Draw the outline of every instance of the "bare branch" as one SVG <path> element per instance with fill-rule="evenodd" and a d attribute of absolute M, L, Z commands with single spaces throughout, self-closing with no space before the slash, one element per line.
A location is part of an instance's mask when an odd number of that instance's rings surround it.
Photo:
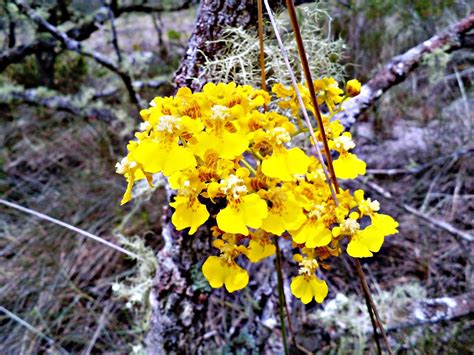
<path fill-rule="evenodd" d="M 4 2 L 3 7 L 6 14 L 7 14 L 9 31 L 8 32 L 8 48 L 12 48 L 15 47 L 16 43 L 16 34 L 15 36 L 16 22 L 14 17 L 10 12 L 10 11 L 6 2 Z"/>
<path fill-rule="evenodd" d="M 362 86 L 361 94 L 343 104 L 344 111 L 334 116 L 334 120 L 338 119 L 347 127 L 352 126 L 357 118 L 375 103 L 382 95 L 386 91 L 405 80 L 410 73 L 416 68 L 424 56 L 437 50 L 442 50 L 448 52 L 469 45 L 466 40 L 466 35 L 470 30 L 474 28 L 474 11 L 467 16 L 443 32 L 432 37 L 428 40 L 412 48 L 403 54 L 392 58 L 384 68 L 374 75 L 372 79 Z"/>
<path fill-rule="evenodd" d="M 173 4 L 173 6 L 164 6 L 160 4 L 156 5 L 148 4 L 144 3 L 140 4 L 136 4 L 124 5 L 119 7 L 114 10 L 114 14 L 115 13 L 117 17 L 124 13 L 137 12 L 151 13 L 154 12 L 166 12 L 179 11 L 184 10 L 189 8 L 196 3 L 196 1 L 190 0 L 185 0 L 177 4 Z"/>
<path fill-rule="evenodd" d="M 38 39 L 27 45 L 22 45 L 0 53 L 0 72 L 2 72 L 8 65 L 19 62 L 27 56 L 31 55 L 39 51 L 53 50 L 55 46 L 55 41 L 48 39 Z M 94 16 L 90 17 L 85 21 L 73 28 L 66 31 L 67 36 L 77 41 L 82 41 L 87 39 L 107 21 L 109 20 L 109 6 L 102 6 L 95 12 Z M 116 19 L 123 14 L 134 12 L 148 12 L 157 13 L 167 11 L 179 11 L 189 8 L 194 5 L 194 1 L 185 1 L 178 6 L 170 7 L 169 8 L 157 5 L 127 5 L 119 7 L 111 5 L 113 15 Z"/>
<path fill-rule="evenodd" d="M 54 49 L 57 43 L 55 39 L 50 38 L 48 39 L 38 39 L 27 45 L 23 45 L 15 47 L 1 53 L 0 56 L 0 72 L 2 72 L 8 65 L 19 62 L 28 56 L 43 51 L 50 51 Z M 108 20 L 107 7 L 103 6 L 96 11 L 94 16 L 88 20 L 71 29 L 66 32 L 67 36 L 75 40 L 80 41 L 87 39 L 94 32 L 100 28 L 98 27 Z"/>
<path fill-rule="evenodd" d="M 111 111 L 103 107 L 99 108 L 88 105 L 82 107 L 74 103 L 72 98 L 58 94 L 52 94 L 50 89 L 48 93 L 49 94 L 41 93 L 41 89 L 26 89 L 28 90 L 20 88 L 11 90 L 7 93 L 2 93 L 0 96 L 0 103 L 10 104 L 12 101 L 24 103 L 34 106 L 44 107 L 73 114 L 73 115 L 81 117 L 97 118 L 105 122 L 110 122 L 117 119 L 116 115 Z"/>
<path fill-rule="evenodd" d="M 108 13 L 111 25 L 112 39 L 112 43 L 116 53 L 118 63 L 121 63 L 122 61 L 121 51 L 118 42 L 118 37 L 115 24 L 115 16 L 111 5 L 108 6 Z"/>
<path fill-rule="evenodd" d="M 56 39 L 61 42 L 66 49 L 73 51 L 85 56 L 93 59 L 98 63 L 116 74 L 121 78 L 125 85 L 129 94 L 132 103 L 136 106 L 139 111 L 140 108 L 140 98 L 133 88 L 132 81 L 128 73 L 124 71 L 116 65 L 105 56 L 99 53 L 85 49 L 80 42 L 71 38 L 65 33 L 60 31 L 57 27 L 52 25 L 32 9 L 30 7 L 19 1 L 14 1 L 20 10 L 41 28 L 48 32 Z"/>
<path fill-rule="evenodd" d="M 401 322 L 394 324 L 389 324 L 387 328 L 389 332 L 404 328 L 412 327 L 425 324 L 436 323 L 442 321 L 450 320 L 464 316 L 471 315 L 474 311 L 474 292 L 468 293 L 453 297 L 446 297 L 421 300 L 414 302 L 408 310 L 407 318 Z"/>

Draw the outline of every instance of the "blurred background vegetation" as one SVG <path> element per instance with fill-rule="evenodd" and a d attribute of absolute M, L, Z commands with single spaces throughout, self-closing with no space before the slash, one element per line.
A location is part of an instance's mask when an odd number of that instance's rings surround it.
<path fill-rule="evenodd" d="M 139 121 L 137 109 L 119 77 L 93 60 L 61 47 L 49 34 L 41 31 L 8 0 L 0 4 L 0 43 L 2 54 L 41 40 L 44 47 L 7 65 L 0 64 L 0 198 L 34 209 L 116 243 L 131 243 L 131 248 L 149 256 L 161 248 L 161 214 L 165 198 L 163 190 L 143 193 L 137 203 L 119 206 L 126 182 L 113 171 Z M 153 270 L 153 264 L 145 269 L 116 251 L 71 232 L 0 205 L 0 307 L 0 352 L 5 354 L 53 352 L 91 353 L 139 351 L 146 327 L 146 285 L 139 285 Z M 430 55 L 406 81 L 391 90 L 352 127 L 361 157 L 368 162 L 369 178 L 361 183 L 373 182 L 391 192 L 397 200 L 465 231 L 474 229 L 474 164 L 472 151 L 474 54 L 471 48 L 449 54 L 442 52 Z M 164 1 L 160 2 L 53 0 L 28 2 L 44 18 L 73 37 L 75 29 L 93 21 L 98 27 L 81 40 L 85 48 L 105 55 L 132 78 L 134 90 L 145 104 L 156 96 L 173 94 L 172 76 L 178 66 L 194 24 L 197 7 L 196 2 Z M 341 79 L 356 77 L 364 83 L 393 56 L 400 54 L 468 14 L 473 8 L 469 1 L 441 0 L 349 0 L 320 2 L 316 8 L 326 10 L 317 23 L 323 36 L 340 43 L 337 73 Z M 407 299 L 453 296 L 473 291 L 472 248 L 447 233 L 431 227 L 386 201 L 386 210 L 401 222 L 400 234 L 387 240 L 381 252 L 365 265 L 385 317 L 398 318 Z M 375 351 L 362 326 L 366 320 L 356 298 L 333 304 L 339 312 L 313 305 L 301 311 L 299 341 L 310 350 L 315 346 L 323 353 Z M 473 353 L 474 345 L 473 317 L 460 320 L 391 330 L 390 334 L 399 353 Z M 354 278 L 342 261 L 335 264 L 328 276 L 333 286 L 332 299 L 338 293 L 354 297 Z M 251 351 L 252 343 L 242 332 L 239 337 L 218 342 L 219 352 Z M 217 329 L 228 329 L 235 318 L 246 312 L 245 299 L 252 297 L 244 293 L 241 301 L 235 301 Z M 117 291 L 138 285 L 138 289 L 122 298 Z M 218 313 L 222 302 L 219 295 L 210 311 Z M 114 6 L 129 7 L 129 11 L 114 11 Z M 27 322 L 31 328 L 25 327 L 15 316 Z M 91 20 L 102 13 L 101 22 Z M 359 318 L 358 327 L 350 322 Z"/>

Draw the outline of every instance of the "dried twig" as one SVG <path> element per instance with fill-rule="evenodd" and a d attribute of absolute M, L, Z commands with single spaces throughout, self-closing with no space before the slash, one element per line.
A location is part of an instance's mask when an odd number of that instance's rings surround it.
<path fill-rule="evenodd" d="M 106 325 L 107 324 L 107 320 L 106 318 L 109 314 L 112 307 L 112 304 L 109 302 L 104 308 L 98 322 L 98 325 L 95 331 L 91 340 L 88 345 L 87 349 L 84 351 L 84 355 L 90 355 L 92 352 L 99 336 L 102 331 Z"/>
<path fill-rule="evenodd" d="M 96 241 L 116 250 L 138 260 L 143 260 L 143 258 L 136 254 L 127 250 L 108 241 L 100 237 L 94 235 L 88 232 L 76 227 L 41 213 L 33 210 L 5 200 L 0 198 L 0 204 L 20 211 L 55 224 L 75 232 L 86 237 Z"/>
<path fill-rule="evenodd" d="M 53 339 L 46 335 L 42 332 L 15 314 L 11 312 L 2 306 L 0 306 L 0 312 L 4 313 L 5 314 L 10 318 L 27 329 L 46 341 L 49 345 L 53 347 L 57 347 L 56 343 Z M 67 353 L 65 350 L 59 347 L 60 353 Z"/>

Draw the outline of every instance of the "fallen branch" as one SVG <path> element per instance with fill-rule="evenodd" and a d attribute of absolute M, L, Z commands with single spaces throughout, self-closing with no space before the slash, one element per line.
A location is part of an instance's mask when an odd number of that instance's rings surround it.
<path fill-rule="evenodd" d="M 369 108 L 388 90 L 392 87 L 404 81 L 411 72 L 415 69 L 426 54 L 432 53 L 436 50 L 442 50 L 448 52 L 470 45 L 468 36 L 466 36 L 467 32 L 474 28 L 474 11 L 467 16 L 443 32 L 432 37 L 428 40 L 414 47 L 402 54 L 391 59 L 388 64 L 363 86 L 359 95 L 343 104 L 344 111 L 334 116 L 334 120 L 339 119 L 347 128 L 353 125 L 356 119 Z"/>
<path fill-rule="evenodd" d="M 16 102 L 25 103 L 34 106 L 49 108 L 69 113 L 79 117 L 96 118 L 106 122 L 111 122 L 116 120 L 116 115 L 111 111 L 103 107 L 97 108 L 88 104 L 83 107 L 74 103 L 74 99 L 73 98 L 54 93 L 49 90 L 43 93 L 42 89 L 26 89 L 19 88 L 1 92 L 0 97 L 0 103 L 9 104 Z"/>
<path fill-rule="evenodd" d="M 401 322 L 393 324 L 389 324 L 386 329 L 389 331 L 394 331 L 405 328 L 428 324 L 436 323 L 442 321 L 450 320 L 469 315 L 474 313 L 474 292 L 471 292 L 453 297 L 446 297 L 431 299 L 420 300 L 415 302 L 409 307 L 407 317 Z"/>
<path fill-rule="evenodd" d="M 431 226 L 445 231 L 456 237 L 457 237 L 465 241 L 472 242 L 474 241 L 474 236 L 464 231 L 458 229 L 453 226 L 447 222 L 440 220 L 434 218 L 434 217 L 422 212 L 411 206 L 402 202 L 396 200 L 389 192 L 379 185 L 373 182 L 367 181 L 363 182 L 359 180 L 363 184 L 392 202 L 404 210 L 412 214 Z"/>

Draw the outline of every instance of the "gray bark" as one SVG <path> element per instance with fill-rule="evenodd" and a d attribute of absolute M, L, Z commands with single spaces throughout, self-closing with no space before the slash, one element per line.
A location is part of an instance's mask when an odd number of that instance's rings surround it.
<path fill-rule="evenodd" d="M 206 257 L 212 253 L 210 245 L 210 232 L 203 228 L 202 232 L 192 236 L 176 231 L 170 220 L 170 211 L 167 211 L 163 226 L 163 238 L 166 246 L 158 252 L 158 269 L 150 299 L 152 306 L 151 326 L 147 339 L 147 349 L 150 354 L 175 353 L 201 353 L 206 350 L 205 343 L 207 330 L 205 326 L 210 295 L 193 287 L 191 268 L 200 268 Z M 220 45 L 207 43 L 219 38 L 226 27 L 239 27 L 248 28 L 257 24 L 256 2 L 252 0 L 235 1 L 231 0 L 203 0 L 198 12 L 195 29 L 189 41 L 185 55 L 175 75 L 176 87 L 188 86 L 194 90 L 200 89 L 210 78 L 205 78 L 202 74 L 201 65 L 204 61 L 203 53 L 210 58 L 220 49 Z M 259 333 L 258 338 L 264 343 L 269 330 L 262 331 L 262 325 L 249 326 Z"/>

